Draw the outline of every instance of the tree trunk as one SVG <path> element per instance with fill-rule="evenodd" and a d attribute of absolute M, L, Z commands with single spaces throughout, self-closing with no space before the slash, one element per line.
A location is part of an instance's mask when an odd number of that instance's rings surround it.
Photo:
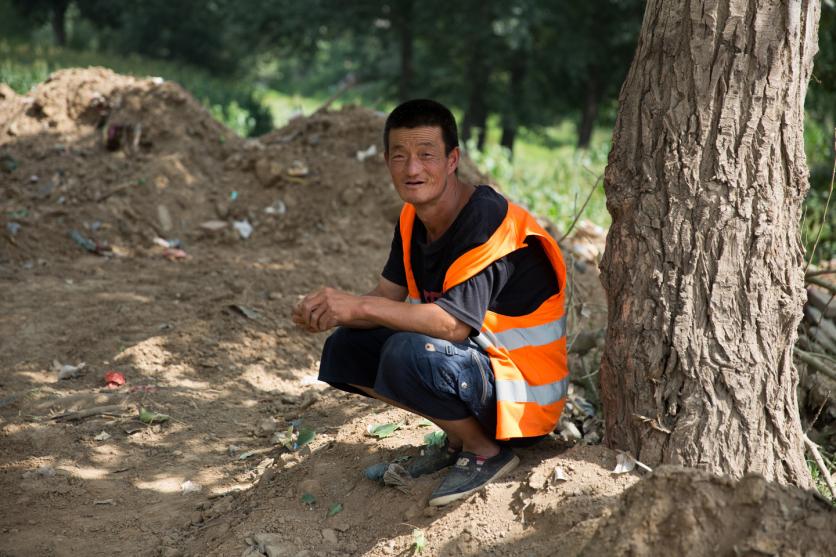
<path fill-rule="evenodd" d="M 502 132 L 500 144 L 509 150 L 511 157 L 513 157 L 513 148 L 520 119 L 518 115 L 520 108 L 520 103 L 523 98 L 523 87 L 526 76 L 527 68 L 526 62 L 527 58 L 526 53 L 516 51 L 512 53 L 510 67 L 509 94 L 505 110 L 503 114 L 502 127 Z"/>
<path fill-rule="evenodd" d="M 407 0 L 402 2 L 400 18 L 402 23 L 399 30 L 400 42 L 400 68 L 399 89 L 398 93 L 400 102 L 403 102 L 413 97 L 412 92 L 412 85 L 414 72 L 413 65 L 413 48 L 414 44 L 412 15 L 413 11 L 413 0 Z"/>
<path fill-rule="evenodd" d="M 54 3 L 51 14 L 51 23 L 55 40 L 58 46 L 66 46 L 66 12 L 70 1 L 60 1 Z"/>
<path fill-rule="evenodd" d="M 602 281 L 608 297 L 609 323 L 601 376 L 607 444 L 629 451 L 646 464 L 676 463 L 736 477 L 757 472 L 772 480 L 807 487 L 812 484 L 804 459 L 796 392 L 798 377 L 791 358 L 803 302 L 803 250 L 799 236 L 801 205 L 809 183 L 803 143 L 803 105 L 817 43 L 819 0 L 649 0 L 636 55 L 622 89 L 605 182 L 608 208 L 613 220 L 601 266 Z"/>
<path fill-rule="evenodd" d="M 592 74 L 588 76 L 586 84 L 584 98 L 584 105 L 582 110 L 581 119 L 578 130 L 578 136 L 577 147 L 580 149 L 585 149 L 589 147 L 590 142 L 598 112 L 599 102 L 599 89 L 596 77 Z"/>

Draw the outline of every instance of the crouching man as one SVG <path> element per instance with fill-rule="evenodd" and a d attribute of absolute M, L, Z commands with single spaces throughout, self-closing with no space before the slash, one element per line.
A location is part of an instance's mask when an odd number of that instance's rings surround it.
<path fill-rule="evenodd" d="M 413 460 L 407 467 L 414 477 L 453 465 L 428 502 L 437 507 L 464 497 L 514 469 L 520 461 L 510 447 L 538 441 L 554 429 L 563 410 L 568 383 L 564 304 L 565 267 L 557 244 L 524 209 L 508 201 L 490 187 L 465 183 L 456 175 L 460 156 L 455 118 L 447 108 L 431 100 L 411 100 L 400 105 L 389 115 L 384 130 L 385 158 L 395 189 L 404 202 L 388 259 L 376 288 L 362 297 L 326 287 L 309 294 L 293 309 L 293 322 L 311 333 L 337 328 L 327 340 L 322 354 L 319 379 L 337 388 L 372 397 L 430 419 L 447 434 L 445 446 Z"/>

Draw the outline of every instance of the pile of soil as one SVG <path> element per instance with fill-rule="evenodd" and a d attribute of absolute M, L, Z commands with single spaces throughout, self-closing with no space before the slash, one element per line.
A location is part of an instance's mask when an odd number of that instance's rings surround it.
<path fill-rule="evenodd" d="M 560 430 L 537 447 L 521 451 L 522 465 L 508 477 L 467 500 L 439 509 L 428 508 L 425 500 L 441 476 L 423 477 L 398 490 L 364 478 L 366 466 L 416 455 L 431 428 L 414 417 L 372 400 L 337 392 L 315 381 L 323 337 L 298 331 L 288 317 L 299 297 L 324 284 L 359 293 L 372 288 L 385 261 L 400 205 L 382 160 L 383 115 L 361 108 L 319 112 L 260 138 L 243 141 L 219 124 L 188 93 L 172 82 L 128 77 L 94 68 L 59 71 L 25 96 L 0 86 L 0 291 L 0 338 L 14 341 L 0 343 L 0 461 L 0 555 L 386 555 L 411 553 L 420 529 L 429 555 L 530 555 L 577 554 L 594 539 L 606 544 L 601 528 L 621 509 L 619 496 L 641 478 L 637 473 L 615 474 L 616 454 L 600 445 L 600 421 L 590 404 L 597 392 L 592 376 L 602 347 L 606 306 L 593 260 L 603 238 L 587 226 L 566 250 L 582 260 L 570 261 L 572 372 L 584 381 L 571 387 L 571 406 Z M 366 433 L 369 425 L 400 423 L 394 435 L 381 440 Z M 103 378 L 108 371 L 122 373 L 127 383 L 113 390 Z M 485 181 L 467 161 L 460 174 L 471 182 Z M 807 503 L 787 498 L 792 510 Z M 648 526 L 635 523 L 637 537 Z"/>

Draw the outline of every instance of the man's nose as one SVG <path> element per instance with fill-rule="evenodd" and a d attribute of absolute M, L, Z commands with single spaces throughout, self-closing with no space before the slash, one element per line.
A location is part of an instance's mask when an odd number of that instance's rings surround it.
<path fill-rule="evenodd" d="M 408 174 L 412 176 L 419 174 L 422 170 L 422 166 L 418 157 L 416 156 L 409 156 L 406 169 Z"/>

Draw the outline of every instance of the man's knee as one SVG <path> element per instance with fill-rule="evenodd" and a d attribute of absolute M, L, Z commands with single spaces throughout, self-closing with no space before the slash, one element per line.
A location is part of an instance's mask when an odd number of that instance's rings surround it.
<path fill-rule="evenodd" d="M 353 348 L 350 338 L 350 330 L 339 326 L 327 339 L 323 347 L 320 363 L 320 371 L 327 371 L 332 369 L 340 360 L 340 355 L 344 355 Z"/>
<path fill-rule="evenodd" d="M 416 362 L 422 351 L 426 351 L 428 346 L 433 339 L 423 334 L 411 332 L 399 332 L 392 335 L 384 344 L 381 351 L 380 372 L 389 376 L 414 370 Z"/>

